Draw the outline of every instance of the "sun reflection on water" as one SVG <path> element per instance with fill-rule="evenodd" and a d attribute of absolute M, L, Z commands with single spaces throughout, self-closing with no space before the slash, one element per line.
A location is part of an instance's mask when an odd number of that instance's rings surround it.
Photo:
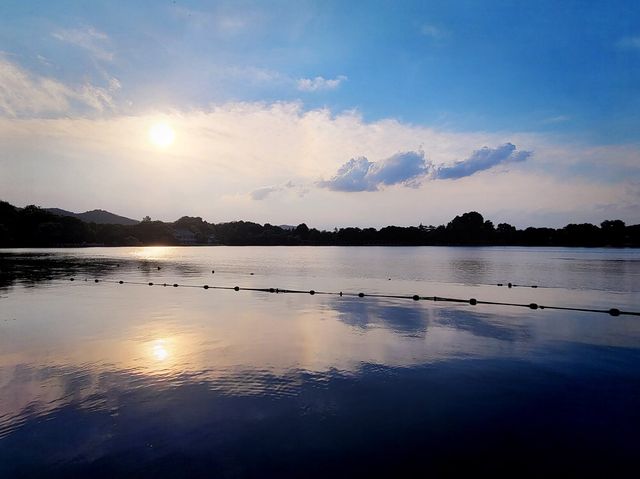
<path fill-rule="evenodd" d="M 152 354 L 155 359 L 160 362 L 164 361 L 168 358 L 170 354 L 167 348 L 165 340 L 160 339 L 155 341 L 152 347 Z"/>
<path fill-rule="evenodd" d="M 168 256 L 170 256 L 171 251 L 175 249 L 174 247 L 160 246 L 150 246 L 146 247 L 142 247 L 138 248 L 132 253 L 136 258 L 146 260 L 154 260 L 166 258 Z"/>

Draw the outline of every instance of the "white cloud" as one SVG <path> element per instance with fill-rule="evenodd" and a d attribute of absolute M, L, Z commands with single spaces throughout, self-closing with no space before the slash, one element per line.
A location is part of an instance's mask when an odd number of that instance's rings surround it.
<path fill-rule="evenodd" d="M 66 85 L 52 78 L 30 74 L 19 66 L 0 55 L 0 115 L 15 116 L 61 113 L 67 113 L 76 106 L 87 107 L 96 111 L 102 111 L 113 106 L 112 93 L 121 87 L 117 79 L 112 79 L 106 88 L 96 86 L 89 83 L 74 87 Z"/>
<path fill-rule="evenodd" d="M 324 90 L 332 90 L 338 88 L 340 84 L 347 80 L 347 76 L 341 75 L 333 79 L 326 79 L 322 76 L 318 76 L 314 78 L 302 78 L 297 81 L 297 89 L 301 91 L 312 92 Z"/>
<path fill-rule="evenodd" d="M 524 226 L 530 223 L 556 225 L 575 220 L 597 222 L 618 216 L 628 223 L 640 223 L 640 200 L 635 189 L 627 187 L 629 181 L 640 181 L 638 146 L 588 146 L 531 134 L 441 131 L 432 128 L 402 123 L 391 119 L 367 122 L 354 112 L 335 113 L 325 109 L 305 110 L 300 103 L 228 103 L 205 110 L 185 110 L 93 118 L 24 119 L 0 118 L 0 144 L 4 145 L 0 161 L 0 190 L 4 199 L 20 206 L 31 203 L 84 211 L 100 207 L 132 217 L 150 216 L 172 221 L 188 213 L 216 222 L 241 219 L 276 224 L 301 224 L 323 228 L 348 225 L 381 226 L 388 224 L 440 224 L 466 211 L 477 210 L 490 219 Z M 385 171 L 386 186 L 374 194 L 343 194 L 313 185 L 320 179 L 332 177 L 348 158 L 388 159 L 400 152 L 421 148 L 432 165 L 454 165 L 461 159 L 475 157 L 472 152 L 482 145 L 503 145 L 509 142 L 518 145 L 518 150 L 535 151 L 535 155 L 507 171 L 488 169 L 454 181 L 429 181 L 417 188 L 404 188 L 396 180 L 406 177 L 404 169 Z M 168 123 L 175 131 L 175 143 L 164 151 L 148 143 L 148 128 L 158 122 Z M 588 176 L 593 166 L 604 164 L 608 171 L 627 169 L 630 173 L 616 181 L 604 180 L 599 173 Z"/>
<path fill-rule="evenodd" d="M 51 34 L 53 37 L 61 41 L 78 47 L 88 51 L 94 59 L 105 61 L 113 61 L 114 55 L 110 47 L 110 39 L 105 33 L 101 32 L 90 26 L 84 26 L 80 28 L 70 29 L 61 29 Z"/>

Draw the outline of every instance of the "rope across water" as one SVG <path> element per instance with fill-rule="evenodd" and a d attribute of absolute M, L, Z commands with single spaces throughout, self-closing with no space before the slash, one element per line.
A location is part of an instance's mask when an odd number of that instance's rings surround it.
<path fill-rule="evenodd" d="M 93 283 L 109 283 L 123 285 L 140 285 L 182 288 L 214 289 L 219 290 L 248 291 L 261 292 L 279 294 L 295 294 L 328 295 L 344 297 L 355 297 L 362 298 L 367 297 L 397 299 L 406 299 L 416 301 L 427 301 L 457 303 L 469 304 L 473 306 L 478 305 L 486 305 L 520 307 L 535 310 L 542 309 L 599 313 L 615 316 L 627 315 L 632 316 L 640 316 L 640 312 L 624 311 L 617 308 L 601 309 L 553 306 L 531 303 L 518 303 L 487 301 L 479 300 L 475 298 L 466 299 L 434 296 L 384 294 L 357 292 L 341 292 L 272 288 L 258 288 L 234 286 L 195 285 L 189 284 L 144 282 L 117 280 L 93 279 Z M 69 281 L 76 281 L 72 276 Z M 85 282 L 90 281 L 85 278 Z"/>

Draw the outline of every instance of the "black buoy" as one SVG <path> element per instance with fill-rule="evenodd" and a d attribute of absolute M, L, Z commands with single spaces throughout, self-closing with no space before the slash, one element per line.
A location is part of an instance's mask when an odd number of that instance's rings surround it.
<path fill-rule="evenodd" d="M 158 265 L 157 270 L 161 270 L 161 267 L 159 266 Z"/>
<path fill-rule="evenodd" d="M 412 298 L 414 301 L 418 301 L 420 299 L 419 295 L 413 295 Z"/>
<path fill-rule="evenodd" d="M 274 288 L 270 288 L 269 291 L 270 293 L 274 293 L 275 291 L 275 289 Z"/>
<path fill-rule="evenodd" d="M 204 285 L 203 288 L 205 289 L 209 289 L 209 286 L 208 285 Z"/>
<path fill-rule="evenodd" d="M 538 305 L 536 303 L 532 303 L 529 305 L 530 309 L 536 310 L 537 308 L 538 310 Z"/>
<path fill-rule="evenodd" d="M 239 291 L 241 289 L 237 286 L 235 286 L 234 289 L 235 291 Z"/>
<path fill-rule="evenodd" d="M 252 273 L 251 271 L 250 275 L 254 275 L 253 271 Z"/>
<path fill-rule="evenodd" d="M 315 291 L 314 290 L 310 290 L 309 293 L 311 295 L 315 295 Z"/>
<path fill-rule="evenodd" d="M 531 288 L 538 288 L 538 286 L 536 285 L 532 285 Z"/>
<path fill-rule="evenodd" d="M 472 297 L 469 301 L 469 304 L 472 305 L 476 305 L 477 303 L 477 299 L 473 298 Z"/>
<path fill-rule="evenodd" d="M 616 308 L 612 308 L 609 310 L 609 314 L 612 316 L 619 316 L 621 312 L 620 311 L 620 310 Z"/>
<path fill-rule="evenodd" d="M 361 292 L 357 294 L 359 295 L 358 296 L 361 298 L 365 296 L 365 294 Z"/>
<path fill-rule="evenodd" d="M 124 283 L 121 279 L 119 282 L 119 284 L 123 284 Z"/>
<path fill-rule="evenodd" d="M 165 283 L 163 283 L 163 286 L 165 287 L 168 285 Z"/>
<path fill-rule="evenodd" d="M 503 286 L 503 283 L 498 283 L 497 286 L 501 286 L 499 287 Z"/>
<path fill-rule="evenodd" d="M 341 290 L 339 293 L 339 296 L 343 297 L 341 296 L 343 296 L 343 292 Z"/>
<path fill-rule="evenodd" d="M 70 277 L 70 281 L 74 281 L 74 280 L 73 276 L 71 279 Z"/>
<path fill-rule="evenodd" d="M 153 282 L 149 282 L 148 284 L 149 286 L 153 286 L 155 284 Z"/>
<path fill-rule="evenodd" d="M 97 279 L 95 279 L 94 282 L 97 283 L 100 281 Z"/>
<path fill-rule="evenodd" d="M 512 283 L 508 283 L 508 288 L 512 288 L 513 284 L 512 286 Z"/>
<path fill-rule="evenodd" d="M 216 272 L 213 270 L 210 272 L 213 274 Z"/>
<path fill-rule="evenodd" d="M 178 287 L 178 285 L 179 284 L 175 283 L 174 282 L 173 287 Z"/>

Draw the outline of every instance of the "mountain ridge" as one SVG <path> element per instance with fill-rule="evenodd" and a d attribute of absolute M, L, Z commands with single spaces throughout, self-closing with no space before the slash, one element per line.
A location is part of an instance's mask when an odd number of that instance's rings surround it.
<path fill-rule="evenodd" d="M 76 218 L 88 223 L 123 225 L 134 225 L 139 223 L 140 221 L 112 213 L 102 209 L 96 209 L 80 213 L 73 212 L 59 208 L 44 208 L 46 211 L 59 216 L 67 216 Z"/>

